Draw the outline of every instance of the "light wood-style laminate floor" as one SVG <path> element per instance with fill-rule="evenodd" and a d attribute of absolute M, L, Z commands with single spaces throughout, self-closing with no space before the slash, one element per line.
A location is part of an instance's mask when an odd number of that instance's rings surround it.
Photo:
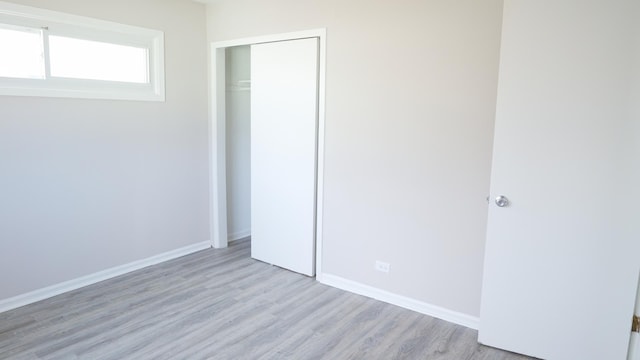
<path fill-rule="evenodd" d="M 14 310 L 0 314 L 0 359 L 301 359 L 462 359 L 513 360 L 530 358 L 478 345 L 476 331 L 398 307 L 323 285 L 313 279 L 250 259 L 250 241 L 239 241 L 224 249 L 209 249 L 131 273 Z"/>

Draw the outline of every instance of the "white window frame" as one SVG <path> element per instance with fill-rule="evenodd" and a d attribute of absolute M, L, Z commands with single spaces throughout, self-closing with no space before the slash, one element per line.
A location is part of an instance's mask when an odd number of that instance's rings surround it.
<path fill-rule="evenodd" d="M 160 31 L 58 12 L 0 1 L 0 24 L 6 24 L 44 30 L 45 79 L 31 79 L 0 77 L 0 95 L 104 99 L 155 101 L 165 101 L 164 56 L 164 33 Z M 50 74 L 48 55 L 48 35 L 56 35 L 144 48 L 148 50 L 149 83 L 139 83 L 53 77 Z"/>

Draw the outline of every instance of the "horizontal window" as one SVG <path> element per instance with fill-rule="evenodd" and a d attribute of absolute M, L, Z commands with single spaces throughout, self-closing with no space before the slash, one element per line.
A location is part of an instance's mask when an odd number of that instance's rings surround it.
<path fill-rule="evenodd" d="M 163 33 L 158 31 L 3 2 L 0 2 L 0 95 L 67 97 L 164 101 L 164 66 Z"/>

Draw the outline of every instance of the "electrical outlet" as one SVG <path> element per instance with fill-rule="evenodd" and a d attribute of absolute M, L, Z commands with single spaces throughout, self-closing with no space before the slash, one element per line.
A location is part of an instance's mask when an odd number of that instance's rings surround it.
<path fill-rule="evenodd" d="M 375 269 L 378 271 L 382 272 L 387 273 L 390 271 L 390 264 L 385 262 L 380 261 L 376 261 L 375 265 Z"/>

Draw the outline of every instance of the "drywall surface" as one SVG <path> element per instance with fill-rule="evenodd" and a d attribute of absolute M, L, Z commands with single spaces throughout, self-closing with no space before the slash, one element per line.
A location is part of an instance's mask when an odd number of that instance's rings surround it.
<path fill-rule="evenodd" d="M 479 315 L 487 210 L 486 200 L 489 185 L 501 26 L 502 1 L 401 1 L 279 0 L 234 0 L 207 5 L 209 41 L 217 41 L 319 28 L 327 28 L 326 116 L 322 272 L 402 296 L 472 316 Z M 375 271 L 376 259 L 391 264 L 389 273 Z"/>
<path fill-rule="evenodd" d="M 251 51 L 250 46 L 239 46 L 226 49 L 226 108 L 226 140 L 227 212 L 227 229 L 230 240 L 236 240 L 250 235 L 251 231 L 251 135 L 251 85 L 250 81 L 251 71 L 250 59 Z"/>
<path fill-rule="evenodd" d="M 205 5 L 177 0 L 122 0 L 100 1 L 62 0 L 16 0 L 15 3 L 160 30 L 165 32 L 166 102 L 93 100 L 0 96 L 0 300 L 200 242 L 209 240 L 208 139 L 206 23 Z"/>

